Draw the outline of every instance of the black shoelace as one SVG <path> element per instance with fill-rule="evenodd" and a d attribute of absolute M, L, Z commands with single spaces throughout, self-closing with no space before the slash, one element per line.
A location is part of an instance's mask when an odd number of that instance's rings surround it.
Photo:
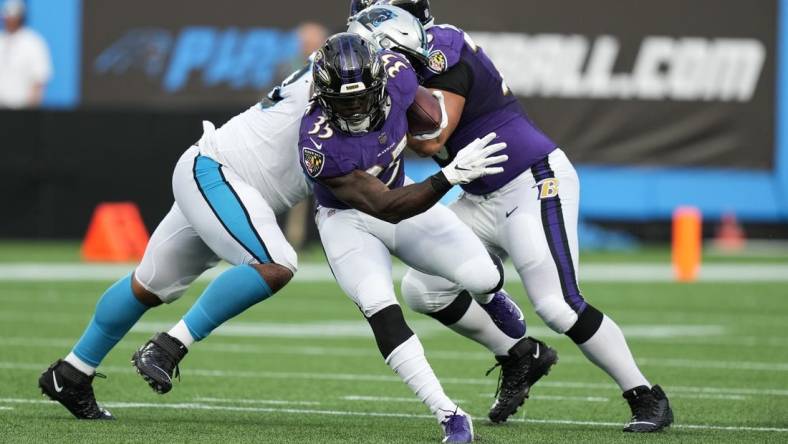
<path fill-rule="evenodd" d="M 496 368 L 500 367 L 497 388 L 494 397 L 497 398 L 499 394 L 503 393 L 505 395 L 510 396 L 514 394 L 514 386 L 519 384 L 527 375 L 528 369 L 521 369 L 514 364 L 509 363 L 503 364 L 498 362 L 485 373 L 485 376 L 489 376 Z M 506 387 L 504 387 L 504 381 L 507 381 Z"/>
<path fill-rule="evenodd" d="M 494 396 L 496 399 L 501 392 L 501 388 L 503 379 L 503 370 L 501 369 L 500 373 L 499 371 L 497 386 Z M 502 367 L 501 363 L 496 363 L 494 366 L 487 370 L 487 371 L 484 376 L 489 376 L 496 368 L 501 367 Z"/>

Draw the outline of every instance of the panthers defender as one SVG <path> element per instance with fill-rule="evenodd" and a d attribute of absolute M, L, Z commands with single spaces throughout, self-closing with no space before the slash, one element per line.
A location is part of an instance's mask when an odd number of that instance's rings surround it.
<path fill-rule="evenodd" d="M 422 183 L 406 185 L 403 152 L 407 145 L 408 122 L 406 116 L 419 88 L 416 74 L 407 58 L 398 53 L 385 50 L 353 33 L 342 33 L 331 37 L 315 57 L 313 72 L 316 95 L 314 101 L 302 123 L 300 141 L 302 165 L 306 174 L 315 181 L 314 190 L 318 205 L 316 220 L 328 261 L 339 285 L 356 304 L 370 325 L 380 351 L 386 362 L 429 408 L 443 428 L 446 442 L 470 442 L 473 438 L 472 420 L 446 395 L 425 357 L 421 343 L 407 325 L 396 299 L 391 274 L 391 254 L 412 266 L 458 283 L 476 295 L 488 295 L 499 290 L 503 282 L 502 273 L 481 242 L 451 211 L 437 203 L 453 185 L 470 182 L 480 177 L 501 173 L 501 168 L 493 166 L 506 160 L 506 156 L 492 156 L 504 148 L 503 144 L 487 145 L 495 134 L 473 141 L 440 172 Z M 424 42 L 421 26 L 415 18 L 403 12 L 379 19 L 411 20 L 419 41 Z M 418 48 L 410 53 L 411 57 L 425 57 Z"/>
<path fill-rule="evenodd" d="M 111 286 L 100 299 L 87 329 L 66 358 L 55 362 L 40 376 L 39 385 L 45 395 L 60 403 L 79 419 L 113 419 L 112 415 L 97 404 L 92 386 L 96 368 L 113 347 L 150 308 L 177 300 L 198 276 L 222 259 L 234 265 L 212 282 L 178 324 L 166 333 L 158 333 L 133 356 L 133 363 L 155 391 L 164 393 L 170 390 L 173 373 L 193 342 L 204 339 L 219 325 L 275 293 L 287 284 L 297 270 L 297 256 L 276 223 L 276 217 L 311 194 L 311 185 L 304 176 L 299 165 L 297 144 L 301 118 L 311 95 L 311 71 L 308 66 L 294 74 L 280 87 L 274 89 L 267 99 L 232 119 L 217 131 L 207 121 L 202 139 L 182 155 L 175 168 L 172 181 L 175 203 L 154 232 L 141 262 L 133 273 Z"/>
<path fill-rule="evenodd" d="M 437 139 L 427 141 L 411 140 L 409 145 L 423 156 L 432 156 L 441 166 L 451 162 L 476 135 L 496 131 L 499 140 L 508 144 L 504 174 L 480 178 L 463 186 L 464 194 L 450 207 L 497 255 L 511 257 L 537 313 L 549 327 L 573 340 L 587 357 L 616 381 L 632 409 L 632 417 L 624 430 L 628 432 L 656 432 L 672 424 L 673 415 L 666 395 L 658 385 L 652 386 L 638 368 L 621 330 L 614 321 L 586 301 L 580 291 L 577 279 L 578 257 L 577 224 L 579 204 L 579 180 L 572 165 L 562 150 L 529 119 L 489 58 L 462 30 L 448 25 L 435 26 L 428 0 L 382 0 L 409 10 L 427 27 L 430 55 L 427 63 L 418 67 L 425 87 L 442 92 L 448 116 L 448 126 Z M 403 295 L 414 310 L 430 313 L 440 309 L 447 310 L 459 303 L 458 289 L 452 282 L 411 269 L 402 282 Z M 522 394 L 504 385 L 489 414 L 492 422 L 503 422 L 517 408 Z M 500 360 L 504 376 L 507 372 L 506 358 Z M 364 0 L 352 2 L 352 7 L 363 7 Z M 425 305 L 425 294 L 434 301 Z"/>

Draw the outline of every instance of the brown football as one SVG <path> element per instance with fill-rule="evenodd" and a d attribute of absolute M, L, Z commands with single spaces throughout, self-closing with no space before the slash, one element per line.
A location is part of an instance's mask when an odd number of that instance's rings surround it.
<path fill-rule="evenodd" d="M 438 100 L 434 98 L 428 89 L 419 86 L 413 103 L 407 112 L 407 116 L 409 127 L 409 134 L 417 136 L 435 132 L 439 129 L 442 118 L 441 108 Z"/>

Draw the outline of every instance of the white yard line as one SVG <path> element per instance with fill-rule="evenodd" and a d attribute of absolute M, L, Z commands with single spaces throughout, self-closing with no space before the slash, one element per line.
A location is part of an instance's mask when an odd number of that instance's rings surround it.
<path fill-rule="evenodd" d="M 329 339 L 334 338 L 372 338 L 373 336 L 368 324 L 361 317 L 352 320 L 298 322 L 244 322 L 232 321 L 219 327 L 213 332 L 211 336 L 241 337 L 256 338 L 260 337 L 281 338 Z M 722 337 L 726 335 L 726 328 L 721 325 L 663 324 L 630 324 L 621 326 L 628 339 L 683 339 L 697 337 Z M 17 311 L 11 310 L 0 312 L 0 320 L 9 323 L 28 323 L 32 320 L 49 323 L 62 323 L 87 322 L 91 313 L 63 315 L 59 313 L 42 310 L 33 312 Z M 450 334 L 450 330 L 436 321 L 424 317 L 408 321 L 410 325 L 418 335 L 423 337 L 439 334 Z M 131 331 L 135 333 L 151 333 L 169 330 L 174 322 L 161 322 L 139 321 Z M 533 336 L 555 338 L 560 336 L 545 326 L 528 326 L 528 334 Z M 455 352 L 456 356 L 460 357 L 466 353 Z"/>
<path fill-rule="evenodd" d="M 402 383 L 399 377 L 391 375 L 355 373 L 322 373 L 300 372 L 244 371 L 200 369 L 189 368 L 188 375 L 194 377 L 224 378 L 274 379 L 299 380 L 370 382 L 379 382 Z M 667 388 L 670 393 L 717 394 L 734 395 L 770 396 L 788 396 L 788 389 L 717 387 L 671 386 Z M 596 383 L 557 381 L 539 381 L 540 387 L 594 389 L 618 391 L 617 385 L 610 383 Z M 493 378 L 441 378 L 442 384 L 493 386 L 497 381 Z M 23 363 L 0 361 L 0 369 L 30 371 L 40 371 L 46 368 L 49 364 Z M 137 374 L 133 367 L 103 366 L 99 370 L 129 374 Z"/>
<path fill-rule="evenodd" d="M 675 394 L 671 394 L 671 399 L 690 399 L 713 400 L 725 400 L 742 401 L 752 399 L 748 396 L 742 395 L 718 394 L 698 394 L 680 393 Z"/>
<path fill-rule="evenodd" d="M 788 363 L 749 362 L 745 361 L 727 361 L 705 360 L 674 359 L 668 358 L 664 359 L 658 358 L 637 359 L 640 364 L 652 366 L 712 369 L 737 370 L 767 371 L 772 372 L 784 372 L 788 371 Z"/>
<path fill-rule="evenodd" d="M 212 332 L 212 336 L 243 337 L 303 338 L 373 338 L 369 325 L 360 316 L 358 320 L 338 321 L 324 321 L 295 323 L 287 322 L 233 322 L 221 326 Z M 415 321 L 408 323 L 422 336 L 448 331 L 445 327 L 437 322 L 427 319 Z M 150 333 L 167 330 L 172 327 L 172 323 L 150 322 L 141 321 L 136 324 L 131 331 Z"/>
<path fill-rule="evenodd" d="M 339 399 L 349 401 L 374 402 L 382 402 L 405 403 L 422 403 L 417 397 L 398 397 L 376 396 L 348 395 L 339 398 Z M 452 398 L 455 403 L 468 405 L 468 400 L 454 399 Z"/>
<path fill-rule="evenodd" d="M 788 390 L 780 388 L 752 388 L 730 387 L 707 387 L 689 386 L 671 385 L 667 388 L 669 393 L 688 394 L 743 396 L 788 396 Z M 618 390 L 617 385 L 610 383 L 594 383 L 580 382 L 558 381 L 547 381 L 539 381 L 539 387 L 563 388 L 561 389 L 572 388 L 610 390 Z"/>
<path fill-rule="evenodd" d="M 609 402 L 611 399 L 607 397 L 579 396 L 570 396 L 548 395 L 534 395 L 529 397 L 530 400 L 537 400 L 542 401 L 546 400 L 551 401 L 569 401 L 592 402 Z M 487 398 L 491 399 L 495 397 L 493 393 L 482 393 L 478 395 L 483 398 Z"/>
<path fill-rule="evenodd" d="M 309 405 L 314 406 L 322 404 L 317 401 L 289 400 L 254 399 L 230 399 L 224 398 L 202 397 L 198 397 L 193 400 L 203 402 L 239 404 L 257 404 L 280 405 Z"/>
<path fill-rule="evenodd" d="M 699 394 L 677 393 L 671 390 L 670 399 L 693 399 L 716 400 L 721 400 L 719 399 L 740 401 L 752 399 L 750 397 L 741 395 L 711 394 Z M 606 397 L 584 396 L 572 396 L 544 395 L 540 394 L 529 397 L 529 399 L 543 400 L 562 401 L 600 402 L 608 402 L 613 399 Z M 494 393 L 480 393 L 479 397 L 494 398 Z M 543 382 L 540 382 L 540 387 L 545 388 Z"/>
<path fill-rule="evenodd" d="M 120 279 L 134 269 L 134 264 L 94 264 L 72 263 L 0 263 L 0 281 L 103 281 Z M 666 263 L 644 263 L 636 264 L 624 262 L 622 263 L 589 263 L 580 267 L 580 280 L 587 282 L 672 282 L 673 278 L 671 265 Z M 699 280 L 711 282 L 755 282 L 759 281 L 780 282 L 788 282 L 788 265 L 780 264 L 725 263 L 726 264 L 706 264 L 701 268 Z M 294 281 L 309 282 L 324 282 L 333 281 L 333 276 L 325 263 L 312 263 L 300 265 Z M 199 280 L 211 280 L 227 267 L 221 266 L 205 273 Z M 398 265 L 393 268 L 393 277 L 399 281 L 405 273 L 406 267 Z M 507 266 L 506 273 L 507 281 L 516 281 L 520 278 L 511 266 Z"/>
<path fill-rule="evenodd" d="M 427 419 L 434 420 L 433 415 L 391 412 L 368 412 L 337 410 L 305 409 L 262 407 L 232 406 L 221 406 L 197 403 L 160 403 L 120 402 L 115 401 L 102 404 L 108 408 L 136 408 L 159 409 L 192 410 L 225 411 L 265 413 L 292 414 L 298 415 L 309 414 L 335 416 L 370 417 Z M 788 433 L 788 428 L 764 427 L 750 427 L 692 424 L 674 424 L 672 428 L 702 430 L 716 430 L 754 432 L 767 432 Z M 567 419 L 532 419 L 514 419 L 509 421 L 542 424 L 579 425 L 601 427 L 621 427 L 622 424 L 610 422 L 588 421 L 583 421 Z M 34 399 L 6 398 L 0 398 L 0 403 L 25 404 L 55 404 L 54 402 Z M 475 421 L 484 421 L 485 418 L 474 417 Z"/>
<path fill-rule="evenodd" d="M 208 352 L 298 356 L 322 356 L 354 358 L 354 357 L 375 359 L 380 354 L 374 349 L 354 349 L 343 347 L 317 346 L 265 346 L 234 344 L 208 343 L 199 345 L 199 349 Z M 651 367 L 681 368 L 767 372 L 788 372 L 788 363 L 779 362 L 726 361 L 698 359 L 694 360 L 662 357 L 638 357 L 638 363 Z M 0 346 L 10 347 L 65 348 L 73 346 L 73 340 L 15 337 L 0 338 Z M 488 352 L 460 352 L 445 350 L 427 350 L 427 357 L 431 360 L 449 360 L 488 362 L 493 359 Z M 588 365 L 587 359 L 579 356 L 561 357 L 561 365 Z M 126 350 L 134 349 L 139 345 L 121 344 L 117 347 Z M 161 330 L 149 330 L 152 332 Z"/>
<path fill-rule="evenodd" d="M 243 337 L 328 338 L 338 337 L 349 338 L 373 338 L 372 332 L 367 323 L 360 319 L 359 320 L 291 323 L 287 322 L 231 322 L 216 329 L 211 335 L 218 336 Z M 621 326 L 627 337 L 632 339 L 647 338 L 682 338 L 696 336 L 722 336 L 725 332 L 725 327 L 718 325 L 694 325 L 636 324 Z M 431 319 L 416 319 L 408 323 L 420 337 L 449 332 L 446 327 Z M 172 327 L 172 323 L 143 321 L 136 323 L 132 331 L 151 333 L 167 330 Z M 558 337 L 556 333 L 546 327 L 534 326 L 528 328 L 528 334 L 541 337 L 549 336 Z"/>

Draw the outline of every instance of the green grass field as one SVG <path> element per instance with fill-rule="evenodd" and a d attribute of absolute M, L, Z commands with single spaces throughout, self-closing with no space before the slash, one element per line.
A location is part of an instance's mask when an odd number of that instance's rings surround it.
<path fill-rule="evenodd" d="M 178 321 L 204 284 L 200 282 L 180 302 L 151 311 L 108 357 L 100 369 L 109 379 L 95 379 L 96 395 L 118 418 L 108 423 L 78 422 L 58 405 L 44 401 L 36 386 L 37 375 L 52 361 L 66 354 L 88 321 L 97 298 L 109 282 L 16 282 L 0 281 L 0 429 L 3 442 L 138 442 L 152 439 L 165 442 L 265 442 L 278 443 L 379 442 L 439 442 L 441 431 L 425 409 L 382 361 L 358 311 L 333 282 L 295 282 L 272 299 L 258 305 L 194 348 L 182 363 L 182 380 L 168 396 L 155 395 L 130 367 L 129 355 L 153 333 Z M 648 378 L 664 387 L 671 398 L 676 416 L 676 426 L 656 436 L 625 436 L 619 429 L 628 417 L 628 409 L 615 385 L 599 370 L 588 363 L 570 341 L 549 332 L 531 310 L 519 285 L 507 286 L 527 310 L 530 333 L 542 337 L 559 350 L 561 360 L 552 373 L 534 388 L 522 414 L 505 426 L 490 426 L 484 419 L 496 385 L 496 377 L 483 375 L 494 360 L 481 348 L 424 317 L 407 312 L 409 321 L 422 339 L 431 362 L 449 394 L 473 415 L 479 443 L 627 442 L 788 442 L 788 299 L 785 284 L 759 283 L 678 285 L 667 283 L 590 283 L 583 286 L 587 297 L 620 323 L 629 336 L 631 346 Z"/>

